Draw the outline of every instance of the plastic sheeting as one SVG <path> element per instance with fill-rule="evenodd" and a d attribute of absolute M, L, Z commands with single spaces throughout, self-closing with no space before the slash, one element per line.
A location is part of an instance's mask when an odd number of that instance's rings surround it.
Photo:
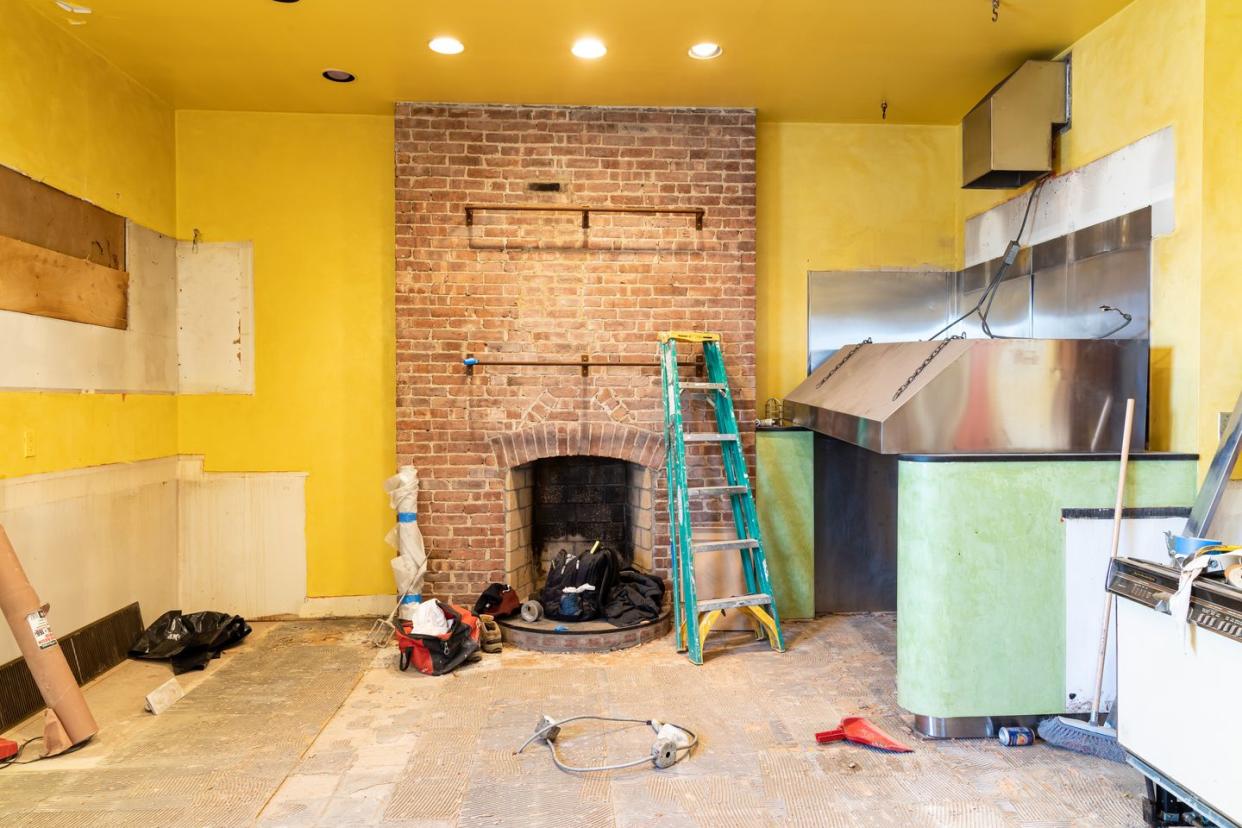
<path fill-rule="evenodd" d="M 417 519 L 418 473 L 412 466 L 402 466 L 398 473 L 385 481 L 384 488 L 390 499 L 390 505 L 397 513 L 397 524 L 390 530 L 385 539 L 398 553 L 391 563 L 398 590 L 401 594 L 421 595 L 427 562 L 425 547 Z"/>
<path fill-rule="evenodd" d="M 184 614 L 178 610 L 172 610 L 162 615 L 139 636 L 128 652 L 129 657 L 139 659 L 170 660 L 175 674 L 204 669 L 209 661 L 220 656 L 222 651 L 238 644 L 251 632 L 251 628 L 241 617 L 227 613 L 207 611 Z"/>

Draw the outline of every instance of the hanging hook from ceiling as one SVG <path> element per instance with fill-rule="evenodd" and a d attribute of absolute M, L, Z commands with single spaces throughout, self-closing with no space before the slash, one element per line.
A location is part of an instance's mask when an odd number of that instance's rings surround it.
<path fill-rule="evenodd" d="M 1001 0 L 992 0 L 992 12 L 991 19 L 993 23 L 998 22 L 1001 2 Z"/>
<path fill-rule="evenodd" d="M 887 99 L 882 99 L 880 106 L 881 110 L 882 120 L 886 120 L 888 105 Z"/>

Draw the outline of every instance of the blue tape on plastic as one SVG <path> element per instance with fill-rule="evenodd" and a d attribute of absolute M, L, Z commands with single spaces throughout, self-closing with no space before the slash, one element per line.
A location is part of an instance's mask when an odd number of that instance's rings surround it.
<path fill-rule="evenodd" d="M 398 513 L 397 517 L 399 523 L 414 523 L 417 519 L 416 513 Z"/>

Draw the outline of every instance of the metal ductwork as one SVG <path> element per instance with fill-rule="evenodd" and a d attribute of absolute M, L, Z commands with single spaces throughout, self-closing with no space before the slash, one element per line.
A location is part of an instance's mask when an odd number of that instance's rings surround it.
<path fill-rule="evenodd" d="M 1067 62 L 1029 60 L 996 87 L 966 115 L 962 123 L 963 157 L 963 188 L 1006 189 L 1019 187 L 1052 170 L 1052 132 L 1069 122 L 1069 71 Z"/>

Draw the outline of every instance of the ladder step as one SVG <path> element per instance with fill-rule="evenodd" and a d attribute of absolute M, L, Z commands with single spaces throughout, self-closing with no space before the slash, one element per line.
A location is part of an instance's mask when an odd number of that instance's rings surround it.
<path fill-rule="evenodd" d="M 748 490 L 746 486 L 722 485 L 716 486 L 689 487 L 687 491 L 690 496 L 707 496 L 745 494 Z"/>
<path fill-rule="evenodd" d="M 720 391 L 725 389 L 725 383 L 701 382 L 684 382 L 680 384 L 681 391 Z"/>
<path fill-rule="evenodd" d="M 716 433 L 709 432 L 707 433 L 684 433 L 683 438 L 685 442 L 738 442 L 738 434 Z"/>
<path fill-rule="evenodd" d="M 702 612 L 707 612 L 745 606 L 761 606 L 773 603 L 772 597 L 764 593 L 758 593 L 727 598 L 703 600 L 697 602 L 697 611 Z"/>
<path fill-rule="evenodd" d="M 692 548 L 695 553 L 704 552 L 709 552 L 734 549 L 753 549 L 758 548 L 759 542 L 754 539 L 747 538 L 743 539 L 733 539 L 721 541 L 713 541 L 692 543 Z"/>

